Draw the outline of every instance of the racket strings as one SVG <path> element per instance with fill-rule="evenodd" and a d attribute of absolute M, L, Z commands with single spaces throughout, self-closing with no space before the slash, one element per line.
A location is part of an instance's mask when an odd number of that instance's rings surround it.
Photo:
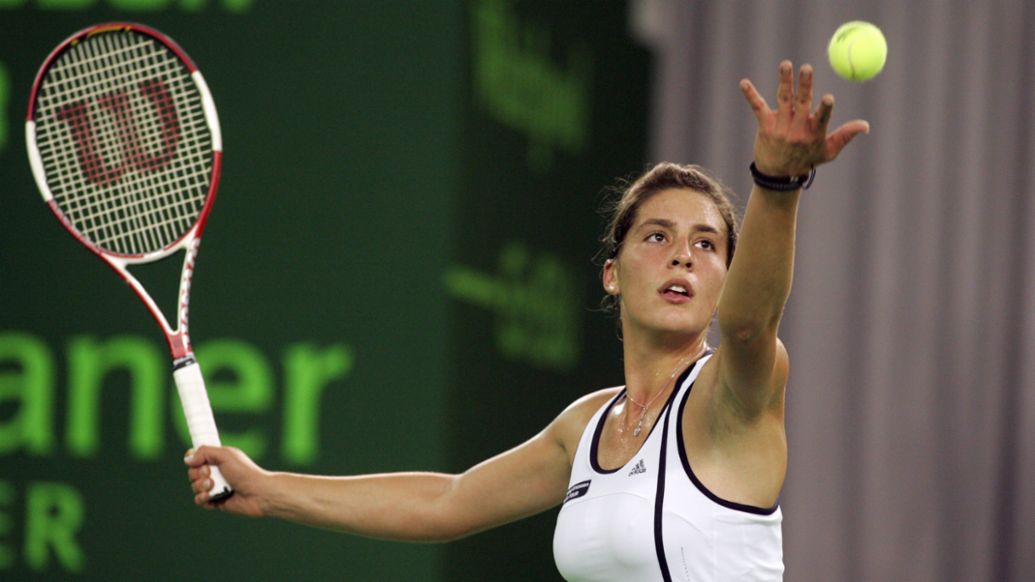
<path fill-rule="evenodd" d="M 163 240 L 156 240 L 156 236 L 174 240 L 180 233 L 170 231 L 169 225 L 177 226 L 174 221 L 156 219 L 165 216 L 175 216 L 175 213 L 170 214 L 169 209 L 178 210 L 176 206 L 159 206 L 160 199 L 153 197 L 141 197 L 139 192 L 131 192 L 137 195 L 131 197 L 130 205 L 115 208 L 131 218 L 127 225 L 129 229 L 125 232 L 117 232 L 118 235 L 132 237 L 136 245 L 160 245 Z M 158 133 L 154 126 L 159 117 L 154 114 L 143 118 L 150 121 L 149 126 L 142 129 L 146 133 Z M 124 144 L 128 139 L 123 124 L 119 133 L 112 132 L 108 134 L 109 138 L 116 137 Z M 147 178 L 144 182 L 145 189 L 155 187 L 154 180 Z M 154 74 L 146 69 L 142 69 L 142 74 Z M 144 65 L 131 63 L 126 65 L 140 67 Z M 150 229 L 146 228 L 150 224 L 156 228 Z M 129 129 L 135 131 L 134 127 L 130 124 Z"/>
<path fill-rule="evenodd" d="M 179 58 L 168 48 L 147 36 L 130 30 L 88 36 L 58 57 L 48 70 L 38 94 L 37 141 L 48 182 L 58 207 L 80 234 L 101 248 L 123 254 L 146 254 L 156 252 L 176 242 L 195 225 L 209 190 L 212 171 L 212 140 L 199 91 Z"/>

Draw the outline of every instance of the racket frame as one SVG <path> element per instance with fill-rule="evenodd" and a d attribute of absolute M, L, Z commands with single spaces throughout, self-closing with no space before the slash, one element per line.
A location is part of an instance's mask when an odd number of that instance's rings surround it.
<path fill-rule="evenodd" d="M 188 422 L 194 444 L 220 444 L 203 380 L 189 338 L 189 300 L 195 262 L 205 226 L 216 196 L 222 167 L 222 139 L 217 111 L 207 83 L 189 56 L 169 37 L 154 29 L 141 24 L 125 22 L 111 22 L 92 26 L 76 32 L 61 43 L 49 54 L 36 76 L 30 96 L 25 129 L 26 142 L 30 166 L 41 196 L 46 204 L 70 234 L 118 274 L 144 304 L 165 335 L 173 361 L 174 377 L 186 412 L 189 407 L 205 417 L 198 425 L 211 425 L 199 428 Z M 115 252 L 98 246 L 79 231 L 61 210 L 50 189 L 36 137 L 35 109 L 40 88 L 51 66 L 64 52 L 84 39 L 95 35 L 129 30 L 144 34 L 159 42 L 175 54 L 187 69 L 192 80 L 200 95 L 203 112 L 212 139 L 212 168 L 208 191 L 196 222 L 180 238 L 154 252 L 133 254 Z M 145 288 L 129 270 L 130 266 L 153 263 L 182 250 L 184 254 L 178 293 L 175 328 L 169 321 Z M 210 500 L 216 501 L 231 496 L 233 491 L 215 467 L 211 467 L 213 484 Z M 199 443 L 196 433 L 203 433 L 203 443 Z M 188 421 L 194 420 L 187 413 Z"/>

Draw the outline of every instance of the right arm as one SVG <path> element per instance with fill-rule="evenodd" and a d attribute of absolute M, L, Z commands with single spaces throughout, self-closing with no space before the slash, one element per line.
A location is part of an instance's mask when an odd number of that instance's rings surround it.
<path fill-rule="evenodd" d="M 258 517 L 267 516 L 368 537 L 412 541 L 449 541 L 536 514 L 560 503 L 567 489 L 571 459 L 583 428 L 597 406 L 598 398 L 585 397 L 568 408 L 543 431 L 521 445 L 481 463 L 458 475 L 423 472 L 392 473 L 345 477 L 329 477 L 264 471 L 238 450 L 230 448 L 201 447 L 185 458 L 197 505 Z M 218 466 L 236 494 L 217 504 L 208 503 L 208 465 Z"/>

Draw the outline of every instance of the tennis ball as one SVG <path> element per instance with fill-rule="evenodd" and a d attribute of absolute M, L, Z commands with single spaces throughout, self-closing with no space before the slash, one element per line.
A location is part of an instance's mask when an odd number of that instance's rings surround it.
<path fill-rule="evenodd" d="M 871 23 L 863 21 L 851 21 L 840 26 L 833 35 L 828 46 L 828 55 L 831 66 L 840 77 L 851 81 L 862 82 L 870 79 L 878 74 L 884 67 L 887 55 L 887 44 L 884 36 L 879 28 Z"/>

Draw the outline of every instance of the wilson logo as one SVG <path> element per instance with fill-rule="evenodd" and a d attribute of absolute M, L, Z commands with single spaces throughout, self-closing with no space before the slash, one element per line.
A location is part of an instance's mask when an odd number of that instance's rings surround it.
<path fill-rule="evenodd" d="M 175 154 L 177 146 L 181 138 L 179 122 L 173 100 L 165 84 L 159 78 L 139 83 L 138 90 L 154 110 L 156 119 L 146 120 L 143 125 L 147 130 L 149 141 L 161 141 L 160 148 L 146 147 L 141 138 L 130 97 L 126 92 L 116 91 L 97 99 L 96 103 L 114 123 L 114 137 L 121 146 L 121 161 L 116 165 L 109 165 L 98 150 L 96 132 L 91 123 L 90 104 L 86 101 L 78 101 L 62 107 L 57 113 L 57 118 L 67 123 L 76 145 L 76 151 L 81 170 L 88 181 L 101 186 L 105 186 L 118 182 L 125 173 L 132 169 L 145 173 L 154 171 L 168 164 Z M 112 138 L 102 135 L 101 140 Z"/>

